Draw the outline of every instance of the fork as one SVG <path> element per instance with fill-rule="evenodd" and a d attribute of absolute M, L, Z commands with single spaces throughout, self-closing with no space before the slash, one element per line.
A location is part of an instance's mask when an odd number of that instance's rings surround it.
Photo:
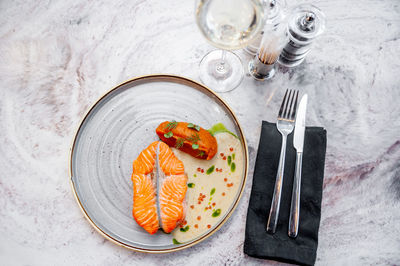
<path fill-rule="evenodd" d="M 279 213 L 283 180 L 284 169 L 286 152 L 287 136 L 293 131 L 294 127 L 295 117 L 297 106 L 298 94 L 298 90 L 289 90 L 287 89 L 281 104 L 278 116 L 277 123 L 277 130 L 281 133 L 282 137 L 282 143 L 279 162 L 278 171 L 276 177 L 274 192 L 269 215 L 267 226 L 267 232 L 271 233 L 275 233 L 277 225 Z"/>

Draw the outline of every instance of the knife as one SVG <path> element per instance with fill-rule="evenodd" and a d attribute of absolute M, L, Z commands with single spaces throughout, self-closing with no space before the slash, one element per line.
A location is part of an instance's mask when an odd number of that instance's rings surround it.
<path fill-rule="evenodd" d="M 305 129 L 305 123 L 307 103 L 308 97 L 306 93 L 302 98 L 299 105 L 298 112 L 296 118 L 294 134 L 293 141 L 294 148 L 296 149 L 296 163 L 291 202 L 289 224 L 288 235 L 293 238 L 297 237 L 298 233 L 299 222 L 300 206 L 300 191 L 301 183 L 302 161 L 303 152 Z"/>

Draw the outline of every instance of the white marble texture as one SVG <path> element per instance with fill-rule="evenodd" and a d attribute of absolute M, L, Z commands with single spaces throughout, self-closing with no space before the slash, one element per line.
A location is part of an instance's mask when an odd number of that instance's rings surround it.
<path fill-rule="evenodd" d="M 155 73 L 171 73 L 198 79 L 198 63 L 204 54 L 213 49 L 200 34 L 194 22 L 192 1 L 121 1 L 16 1 L 2 0 L 0 6 L 0 265 L 171 265 L 192 264 L 202 265 L 275 264 L 275 262 L 254 259 L 243 254 L 245 220 L 259 135 L 261 119 L 274 121 L 283 92 L 288 87 L 297 88 L 309 94 L 308 124 L 327 127 L 328 135 L 324 197 L 319 242 L 317 265 L 337 265 L 400 264 L 400 106 L 398 102 L 400 98 L 400 2 L 395 0 L 325 1 L 312 1 L 327 14 L 327 30 L 299 69 L 277 74 L 273 82 L 259 83 L 247 77 L 237 90 L 222 95 L 236 112 L 240 121 L 244 127 L 250 150 L 250 175 L 242 200 L 230 220 L 212 237 L 196 246 L 177 253 L 160 255 L 138 253 L 117 246 L 106 240 L 91 227 L 79 209 L 71 190 L 68 177 L 68 155 L 72 137 L 83 114 L 94 101 L 113 86 L 134 76 Z M 247 56 L 239 52 L 245 61 Z"/>

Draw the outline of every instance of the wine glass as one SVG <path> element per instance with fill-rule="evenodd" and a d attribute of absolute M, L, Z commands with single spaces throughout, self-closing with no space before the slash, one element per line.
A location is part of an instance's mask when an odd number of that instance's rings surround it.
<path fill-rule="evenodd" d="M 232 90 L 238 86 L 242 80 L 244 75 L 243 65 L 239 57 L 233 53 L 226 50 L 232 50 L 244 48 L 253 38 L 257 37 L 264 25 L 265 8 L 264 8 L 261 0 L 197 0 L 195 13 L 197 24 L 201 32 L 210 43 L 223 50 L 215 50 L 208 53 L 200 62 L 200 78 L 203 83 L 217 92 L 226 92 Z"/>

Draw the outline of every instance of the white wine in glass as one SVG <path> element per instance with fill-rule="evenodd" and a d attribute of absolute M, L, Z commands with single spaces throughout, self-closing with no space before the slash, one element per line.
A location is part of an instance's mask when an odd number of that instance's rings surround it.
<path fill-rule="evenodd" d="M 218 92 L 227 92 L 237 87 L 240 83 L 244 74 L 242 62 L 238 56 L 231 52 L 225 51 L 244 48 L 249 42 L 255 38 L 262 29 L 264 25 L 265 8 L 260 0 L 196 0 L 196 21 L 201 32 L 212 45 L 222 49 L 213 51 L 207 54 L 202 60 L 200 64 L 200 79 L 205 85 Z"/>

